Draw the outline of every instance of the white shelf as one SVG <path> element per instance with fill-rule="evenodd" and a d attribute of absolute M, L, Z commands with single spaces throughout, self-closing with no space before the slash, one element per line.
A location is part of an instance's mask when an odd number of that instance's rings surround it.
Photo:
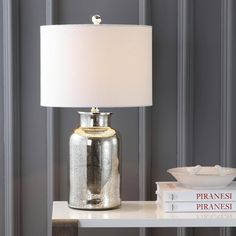
<path fill-rule="evenodd" d="M 236 212 L 206 213 L 165 213 L 157 208 L 155 201 L 128 201 L 122 202 L 122 206 L 118 209 L 101 211 L 90 211 L 78 210 L 69 208 L 67 202 L 63 201 L 57 202 L 57 201 L 53 203 L 53 212 L 52 217 L 53 223 L 74 221 L 72 222 L 78 222 L 78 227 L 115 227 L 188 227 L 236 227 Z"/>

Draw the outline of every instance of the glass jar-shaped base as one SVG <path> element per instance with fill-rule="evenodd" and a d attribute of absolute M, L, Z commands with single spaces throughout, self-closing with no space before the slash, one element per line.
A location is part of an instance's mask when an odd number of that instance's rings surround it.
<path fill-rule="evenodd" d="M 119 138 L 117 132 L 109 126 L 111 113 L 102 113 L 80 112 L 80 127 L 75 130 L 70 139 L 70 181 L 69 206 L 73 208 L 84 209 L 89 209 L 93 210 L 98 209 L 108 209 L 117 207 L 121 204 L 120 195 L 120 185 L 119 162 Z"/>

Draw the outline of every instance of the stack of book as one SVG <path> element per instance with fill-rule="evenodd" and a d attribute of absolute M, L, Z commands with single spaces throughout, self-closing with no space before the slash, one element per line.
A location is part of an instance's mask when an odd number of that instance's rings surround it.
<path fill-rule="evenodd" d="M 218 189 L 190 189 L 183 186 L 177 182 L 156 182 L 157 186 L 157 192 L 156 190 L 157 197 L 157 201 L 161 209 L 166 212 L 229 212 L 236 211 L 236 182 L 232 182 L 231 184 L 224 188 Z"/>

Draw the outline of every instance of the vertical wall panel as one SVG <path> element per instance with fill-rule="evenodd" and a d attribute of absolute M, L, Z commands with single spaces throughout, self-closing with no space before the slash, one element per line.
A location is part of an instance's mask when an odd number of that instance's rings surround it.
<path fill-rule="evenodd" d="M 19 93 L 20 86 L 19 83 L 19 38 L 18 34 L 19 27 L 18 23 L 19 19 L 19 8 L 18 1 L 2 1 L 3 33 L 2 37 L 3 47 L 3 103 L 4 101 L 3 114 L 4 124 L 2 137 L 4 138 L 4 181 L 4 234 L 10 236 L 19 235 L 19 231 L 20 197 L 19 193 L 20 181 L 20 142 L 19 138 L 20 132 Z"/>
<path fill-rule="evenodd" d="M 176 156 L 177 160 L 177 166 L 184 166 L 192 164 L 192 157 L 193 149 L 192 151 L 193 129 L 193 74 L 193 64 L 194 60 L 193 43 L 194 43 L 193 32 L 194 25 L 193 2 L 192 0 L 178 0 L 178 8 L 177 29 L 178 33 L 177 44 L 178 45 L 177 50 L 177 102 L 177 154 Z M 180 236 L 186 235 L 190 236 L 192 233 L 192 228 L 177 228 L 177 235 Z"/>
<path fill-rule="evenodd" d="M 151 174 L 149 170 L 149 167 L 151 163 L 151 108 L 149 107 L 143 107 L 139 109 L 139 164 L 139 200 L 146 200 L 150 199 Z M 151 24 L 150 19 L 151 11 L 150 0 L 139 0 L 139 24 L 142 25 L 149 25 Z"/>
<path fill-rule="evenodd" d="M 231 11 L 233 12 L 232 18 L 231 33 L 231 42 L 232 46 L 231 57 L 231 66 L 232 64 L 231 71 L 232 80 L 231 89 L 231 108 L 230 106 L 231 112 L 231 160 L 230 160 L 232 167 L 236 167 L 236 144 L 235 146 L 236 138 L 236 91 L 236 65 L 236 38 L 236 1 L 232 1 L 232 7 Z M 235 227 L 231 229 L 231 236 L 236 235 L 236 227 Z"/>
<path fill-rule="evenodd" d="M 231 41 L 232 45 L 231 58 L 231 65 L 232 63 L 231 72 L 232 79 L 231 94 L 231 140 L 232 143 L 231 148 L 231 163 L 233 167 L 236 167 L 236 144 L 235 146 L 236 138 L 236 92 L 236 67 L 236 42 L 236 2 L 234 1 L 232 1 L 232 12 L 234 13 L 232 17 L 232 36 Z"/>
<path fill-rule="evenodd" d="M 153 33 L 153 79 L 154 103 L 152 109 L 152 167 L 151 165 L 152 173 L 152 197 L 155 198 L 153 189 L 155 188 L 154 182 L 158 180 L 170 180 L 170 176 L 166 173 L 166 169 L 176 166 L 176 119 L 176 89 L 177 67 L 177 31 L 176 27 L 177 13 L 177 1 L 173 0 L 164 1 L 155 0 L 151 1 Z"/>
<path fill-rule="evenodd" d="M 59 199 L 59 170 L 58 172 L 59 164 L 59 157 L 58 153 L 59 149 L 58 144 L 59 137 L 58 128 L 58 108 L 47 108 L 46 115 L 47 142 L 46 146 L 47 152 L 46 158 L 47 160 L 47 235 L 50 236 L 52 235 L 52 218 L 51 220 L 53 201 Z M 48 25 L 52 24 L 56 24 L 57 12 L 57 5 L 55 0 L 45 0 L 46 6 L 45 10 L 46 12 L 46 24 Z"/>
<path fill-rule="evenodd" d="M 232 166 L 232 146 L 233 144 L 231 139 L 232 137 L 231 132 L 232 128 L 232 101 L 231 99 L 233 90 L 231 90 L 232 84 L 232 49 L 233 41 L 232 43 L 233 9 L 233 4 L 231 0 L 222 0 L 221 3 L 221 112 L 220 135 L 220 164 L 223 166 Z M 231 235 L 231 228 L 221 228 L 220 233 L 221 236 L 227 236 Z"/>
<path fill-rule="evenodd" d="M 177 124 L 176 119 L 177 115 L 176 104 L 176 99 L 177 95 L 176 90 L 177 66 L 177 23 L 177 0 L 171 0 L 165 1 L 159 0 L 151 0 L 153 35 L 153 79 L 154 103 L 152 109 L 152 164 L 150 168 L 152 172 L 152 199 L 155 200 L 155 181 L 171 180 L 170 176 L 166 172 L 167 169 L 176 166 L 176 155 L 177 149 L 176 145 L 177 139 Z M 152 229 L 152 235 L 176 235 L 176 228 L 170 229 Z"/>
<path fill-rule="evenodd" d="M 191 165 L 192 161 L 192 128 L 193 124 L 192 120 L 193 116 L 192 111 L 193 113 L 192 105 L 193 107 L 193 83 L 194 57 L 193 46 L 194 42 L 193 37 L 194 20 L 193 7 L 193 0 L 178 0 L 178 16 L 177 27 L 178 33 L 177 46 L 178 44 L 177 53 L 178 53 L 177 58 L 177 166 L 182 166 Z"/>
<path fill-rule="evenodd" d="M 231 106 L 232 101 L 231 100 L 232 94 L 231 96 L 232 79 L 233 81 L 232 74 L 232 44 L 233 46 L 232 37 L 232 29 L 233 31 L 232 24 L 233 17 L 232 6 L 232 0 L 222 0 L 221 5 L 221 110 L 220 139 L 221 143 L 220 148 L 220 159 L 222 166 L 231 166 L 232 155 L 231 151 L 232 147 L 231 132 L 231 127 L 232 123 L 231 116 L 232 111 Z"/>
<path fill-rule="evenodd" d="M 22 0 L 20 3 L 21 16 L 20 20 L 21 38 L 21 95 L 21 140 L 22 150 L 21 173 L 22 180 L 21 197 L 21 236 L 41 236 L 47 234 L 47 175 L 46 171 L 47 167 L 46 150 L 46 109 L 41 107 L 40 106 L 40 33 L 39 29 L 41 24 L 45 24 L 45 2 L 36 0 Z"/>
<path fill-rule="evenodd" d="M 5 232 L 4 225 L 4 199 L 4 139 L 2 136 L 0 139 L 0 236 L 4 236 L 4 230 Z M 0 30 L 0 134 L 4 134 L 4 112 L 3 114 L 4 108 L 4 103 L 3 98 L 4 100 L 3 91 L 4 93 L 3 87 L 4 83 L 3 64 L 3 19 L 1 19 Z M 0 4 L 0 14 L 2 17 L 3 13 L 2 4 Z"/>
<path fill-rule="evenodd" d="M 139 184 L 139 200 L 150 200 L 151 186 L 151 173 L 149 169 L 151 162 L 151 107 L 139 107 L 139 113 L 138 117 L 139 121 L 139 144 L 138 142 L 139 150 L 139 180 L 138 178 Z M 144 25 L 151 25 L 151 9 L 150 0 L 139 0 L 139 24 Z M 142 236 L 146 236 L 151 234 L 151 230 L 144 228 L 140 228 L 139 235 Z"/>
<path fill-rule="evenodd" d="M 230 148 L 230 155 L 231 153 L 230 160 L 230 164 L 232 167 L 236 167 L 236 144 L 235 146 L 236 138 L 236 91 L 236 65 L 236 36 L 236 1 L 231 1 L 231 8 L 232 6 L 231 12 L 233 13 L 231 17 L 232 17 L 231 22 L 231 39 L 230 37 L 232 47 L 231 50 L 230 61 L 231 59 L 231 66 L 230 70 L 231 76 L 231 99 L 230 97 L 231 102 L 230 106 L 231 112 L 231 116 L 230 120 L 231 124 L 230 141 L 231 141 Z M 234 227 L 235 228 L 231 228 L 231 236 L 236 235 L 236 228 Z"/>
<path fill-rule="evenodd" d="M 194 60 L 195 64 L 194 73 L 194 132 L 194 160 L 196 164 L 209 165 L 219 163 L 220 159 L 220 106 L 221 84 L 221 0 L 204 0 L 206 1 L 196 0 L 194 7 L 195 20 L 194 41 L 194 53 L 195 55 Z"/>

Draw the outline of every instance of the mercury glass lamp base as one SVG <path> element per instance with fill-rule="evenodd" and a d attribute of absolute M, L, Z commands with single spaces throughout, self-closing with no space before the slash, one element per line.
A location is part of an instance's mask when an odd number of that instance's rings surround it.
<path fill-rule="evenodd" d="M 70 141 L 70 158 L 69 165 L 70 179 L 69 207 L 78 209 L 89 210 L 93 210 L 112 209 L 121 206 L 120 191 L 119 155 L 119 137 L 115 129 L 110 127 L 110 117 L 111 113 L 100 113 L 98 109 L 91 112 L 79 112 L 80 116 L 80 127 L 76 128 L 71 136 Z"/>

